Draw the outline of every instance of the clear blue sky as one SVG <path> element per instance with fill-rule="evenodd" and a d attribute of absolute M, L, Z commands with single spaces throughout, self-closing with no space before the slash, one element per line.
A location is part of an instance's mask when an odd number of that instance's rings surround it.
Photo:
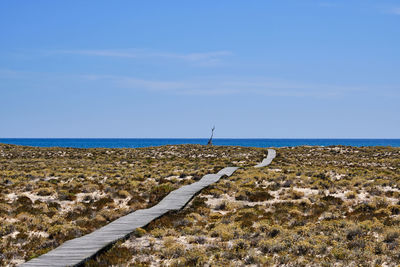
<path fill-rule="evenodd" d="M 313 138 L 400 138 L 400 1 L 342 0 L 210 1 L 23 1 L 2 0 L 0 4 L 0 137 L 208 137 L 212 125 L 216 125 L 216 137 Z"/>

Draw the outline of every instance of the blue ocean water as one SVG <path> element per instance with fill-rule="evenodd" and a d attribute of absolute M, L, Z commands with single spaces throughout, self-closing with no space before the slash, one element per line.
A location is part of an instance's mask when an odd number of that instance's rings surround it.
<path fill-rule="evenodd" d="M 132 148 L 179 144 L 207 144 L 208 139 L 199 139 L 159 138 L 0 138 L 0 143 L 42 147 L 60 147 L 91 148 L 101 147 L 110 148 Z M 309 145 L 328 146 L 332 145 L 361 146 L 385 146 L 400 147 L 400 139 L 231 139 L 217 138 L 212 140 L 214 145 L 231 146 L 260 147 L 279 147 L 294 146 Z"/>

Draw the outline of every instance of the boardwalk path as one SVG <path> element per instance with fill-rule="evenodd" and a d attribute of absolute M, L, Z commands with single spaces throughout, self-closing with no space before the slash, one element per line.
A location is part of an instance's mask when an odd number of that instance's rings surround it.
<path fill-rule="evenodd" d="M 132 233 L 137 228 L 145 226 L 155 219 L 163 215 L 169 211 L 182 209 L 196 194 L 204 188 L 216 182 L 223 176 L 230 176 L 239 168 L 235 167 L 227 167 L 214 174 L 208 174 L 204 176 L 197 182 L 183 186 L 178 189 L 171 192 L 162 200 L 156 205 L 148 209 L 139 210 L 122 217 L 99 229 L 87 235 L 67 241 L 55 249 L 45 254 L 31 260 L 20 266 L 73 266 L 81 264 L 88 259 L 92 257 L 101 250 L 126 237 Z M 262 162 L 254 167 L 263 167 L 269 165 L 276 154 L 274 150 L 268 148 L 268 156 Z"/>
<path fill-rule="evenodd" d="M 276 156 L 276 151 L 272 149 L 268 149 L 268 153 L 267 158 L 266 158 L 260 163 L 255 166 L 254 167 L 258 168 L 268 166 Z"/>

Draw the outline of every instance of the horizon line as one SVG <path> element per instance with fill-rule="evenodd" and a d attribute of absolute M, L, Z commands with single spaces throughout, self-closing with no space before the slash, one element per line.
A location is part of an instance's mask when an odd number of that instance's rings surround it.
<path fill-rule="evenodd" d="M 335 140 L 341 140 L 345 139 L 350 140 L 400 140 L 400 137 L 393 138 L 389 137 L 385 137 L 381 138 L 377 137 L 285 137 L 283 138 L 271 137 L 219 137 L 217 138 L 213 138 L 214 140 L 223 139 L 268 139 L 277 140 L 281 139 L 294 140 L 314 139 L 325 140 L 331 139 Z M 0 137 L 0 141 L 2 139 L 189 139 L 210 139 L 207 137 Z"/>

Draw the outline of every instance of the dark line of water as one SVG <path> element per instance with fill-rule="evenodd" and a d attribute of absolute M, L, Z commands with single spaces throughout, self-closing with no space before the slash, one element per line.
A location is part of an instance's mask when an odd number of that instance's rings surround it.
<path fill-rule="evenodd" d="M 60 147 L 91 148 L 102 147 L 109 148 L 131 148 L 157 146 L 165 145 L 186 144 L 207 144 L 208 138 L 0 138 L 0 143 L 42 147 Z M 400 139 L 261 139 L 241 139 L 217 138 L 213 140 L 214 145 L 229 146 L 262 147 L 273 147 L 296 146 L 308 145 L 317 146 L 344 145 L 347 146 L 385 146 L 400 147 Z"/>

